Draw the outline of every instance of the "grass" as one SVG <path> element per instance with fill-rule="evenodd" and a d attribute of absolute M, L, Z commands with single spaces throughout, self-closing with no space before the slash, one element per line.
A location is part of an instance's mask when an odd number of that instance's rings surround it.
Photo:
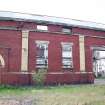
<path fill-rule="evenodd" d="M 74 85 L 55 86 L 41 87 L 20 87 L 6 86 L 2 85 L 1 87 L 0 85 L 0 97 L 7 97 L 7 96 L 18 98 L 18 99 L 33 98 L 34 102 L 34 105 L 105 105 L 105 85 Z"/>

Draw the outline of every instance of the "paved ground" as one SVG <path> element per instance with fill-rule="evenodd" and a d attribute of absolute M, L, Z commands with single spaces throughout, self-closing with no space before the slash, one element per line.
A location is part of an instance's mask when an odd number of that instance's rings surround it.
<path fill-rule="evenodd" d="M 105 85 L 105 79 L 95 79 L 94 84 L 97 85 Z"/>

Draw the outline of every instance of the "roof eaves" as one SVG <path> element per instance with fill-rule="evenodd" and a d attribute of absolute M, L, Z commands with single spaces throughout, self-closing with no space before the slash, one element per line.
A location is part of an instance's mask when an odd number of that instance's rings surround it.
<path fill-rule="evenodd" d="M 100 30 L 105 31 L 105 25 L 103 24 L 92 22 L 86 21 L 82 21 L 78 20 L 70 19 L 55 17 L 47 16 L 35 15 L 29 14 L 19 13 L 11 12 L 7 12 L 7 15 L 6 12 L 2 12 L 1 10 L 0 14 L 1 12 L 0 19 L 1 20 L 5 20 L 20 21 L 34 22 L 41 23 L 49 24 L 60 25 L 69 26 L 83 28 L 96 30 Z"/>

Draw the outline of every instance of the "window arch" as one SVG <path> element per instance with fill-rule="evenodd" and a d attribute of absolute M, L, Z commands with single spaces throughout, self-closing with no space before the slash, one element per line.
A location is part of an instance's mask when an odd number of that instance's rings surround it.
<path fill-rule="evenodd" d="M 0 53 L 0 68 L 4 68 L 5 66 L 5 62 L 3 57 Z"/>

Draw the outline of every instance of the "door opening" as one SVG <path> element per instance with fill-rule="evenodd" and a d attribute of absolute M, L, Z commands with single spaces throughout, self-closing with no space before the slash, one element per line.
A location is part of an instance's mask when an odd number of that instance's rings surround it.
<path fill-rule="evenodd" d="M 98 49 L 94 49 L 93 52 L 93 70 L 95 77 L 105 77 L 105 50 Z"/>

